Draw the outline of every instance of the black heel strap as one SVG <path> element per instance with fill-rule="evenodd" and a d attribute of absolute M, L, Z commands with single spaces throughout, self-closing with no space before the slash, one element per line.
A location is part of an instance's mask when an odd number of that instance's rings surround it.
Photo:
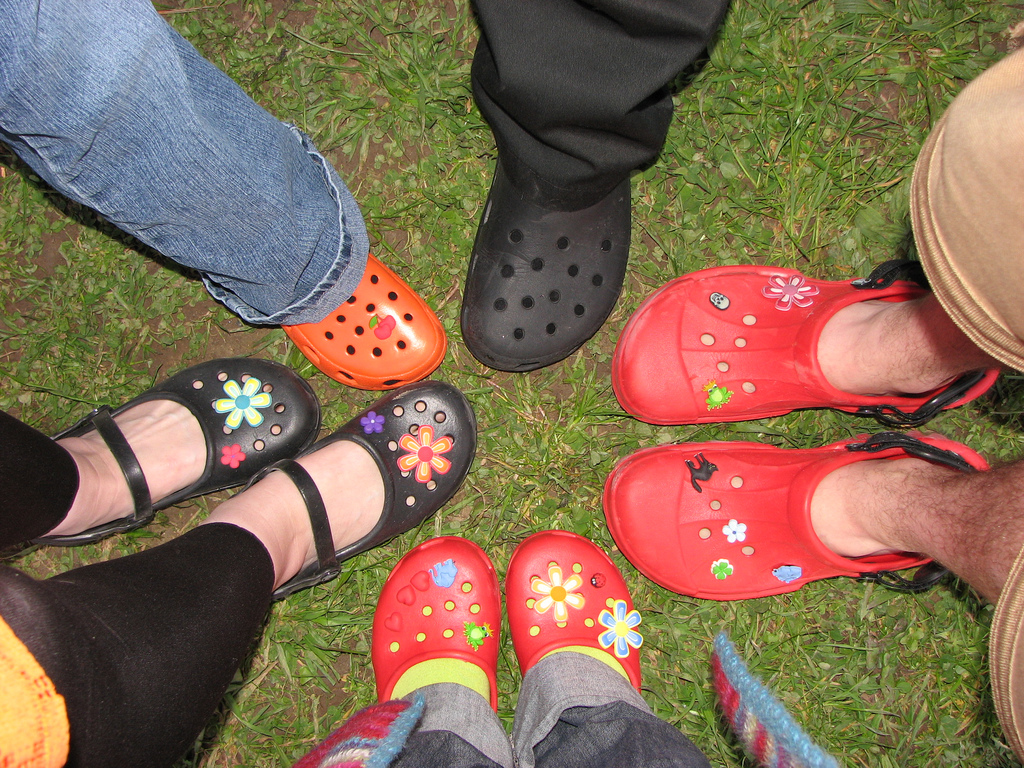
<path fill-rule="evenodd" d="M 314 481 L 303 467 L 292 459 L 285 459 L 269 467 L 261 476 L 275 470 L 281 471 L 289 477 L 298 490 L 305 504 L 313 534 L 318 562 L 315 578 L 311 583 L 320 583 L 333 579 L 340 573 L 340 569 L 333 540 L 333 535 L 326 508 L 321 495 Z"/>

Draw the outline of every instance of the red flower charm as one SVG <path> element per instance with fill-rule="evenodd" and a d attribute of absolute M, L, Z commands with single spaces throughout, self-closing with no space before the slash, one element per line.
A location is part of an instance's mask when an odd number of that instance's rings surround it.
<path fill-rule="evenodd" d="M 433 469 L 443 475 L 451 469 L 451 462 L 440 455 L 452 449 L 454 442 L 451 437 L 446 436 L 434 441 L 434 428 L 428 425 L 424 425 L 419 428 L 417 436 L 409 434 L 403 435 L 399 442 L 400 446 L 409 453 L 399 458 L 397 462 L 399 469 L 406 472 L 416 469 L 415 479 L 423 484 L 430 481 Z"/>
<path fill-rule="evenodd" d="M 246 454 L 241 450 L 241 446 L 238 443 L 221 448 L 222 452 L 221 463 L 225 465 L 229 465 L 232 469 L 237 469 L 242 461 L 246 460 Z"/>

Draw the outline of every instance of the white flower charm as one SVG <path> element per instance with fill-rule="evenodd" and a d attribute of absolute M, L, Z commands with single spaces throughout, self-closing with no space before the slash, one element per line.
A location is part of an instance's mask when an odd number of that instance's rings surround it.
<path fill-rule="evenodd" d="M 794 305 L 801 308 L 806 308 L 814 302 L 810 297 L 820 294 L 817 286 L 807 284 L 806 279 L 803 275 L 793 274 L 791 275 L 773 275 L 768 278 L 769 285 L 762 288 L 762 294 L 769 299 L 774 299 L 776 310 L 787 311 Z"/>
<path fill-rule="evenodd" d="M 258 378 L 249 377 L 241 388 L 235 380 L 230 379 L 223 384 L 224 393 L 229 397 L 216 400 L 213 404 L 214 410 L 218 413 L 227 413 L 226 426 L 231 429 L 237 429 L 241 424 L 243 417 L 251 427 L 259 426 L 264 420 L 263 416 L 257 409 L 269 407 L 272 403 L 272 398 L 269 393 L 261 392 L 262 383 Z"/>
<path fill-rule="evenodd" d="M 747 525 L 732 518 L 722 529 L 722 533 L 727 537 L 729 543 L 741 542 L 745 540 Z"/>
<path fill-rule="evenodd" d="M 582 578 L 575 573 L 563 580 L 563 573 L 561 567 L 556 564 L 550 564 L 548 570 L 548 582 L 537 576 L 531 579 L 530 588 L 534 593 L 543 596 L 534 603 L 534 610 L 542 614 L 553 608 L 556 622 L 566 622 L 568 618 L 568 606 L 577 609 L 582 609 L 585 603 L 585 599 L 583 595 L 576 592 L 583 584 Z"/>

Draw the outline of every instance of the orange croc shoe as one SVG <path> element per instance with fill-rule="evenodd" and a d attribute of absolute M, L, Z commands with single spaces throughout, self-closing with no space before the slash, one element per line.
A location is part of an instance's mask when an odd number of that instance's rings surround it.
<path fill-rule="evenodd" d="M 439 366 L 446 352 L 447 340 L 442 325 L 430 307 L 392 271 L 370 254 L 363 278 L 350 298 L 323 321 L 282 327 L 290 338 L 316 367 L 331 378 L 355 388 L 370 390 L 391 389 L 423 379 Z"/>

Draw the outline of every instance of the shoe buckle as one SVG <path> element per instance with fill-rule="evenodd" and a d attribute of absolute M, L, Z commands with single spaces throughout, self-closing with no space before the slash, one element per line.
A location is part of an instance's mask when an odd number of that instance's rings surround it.
<path fill-rule="evenodd" d="M 892 405 L 863 406 L 857 409 L 856 415 L 876 417 L 884 426 L 900 428 L 917 427 L 927 422 L 945 408 L 961 399 L 986 376 L 986 370 L 979 370 L 962 375 L 951 384 L 938 392 L 914 411 L 904 411 Z"/>

